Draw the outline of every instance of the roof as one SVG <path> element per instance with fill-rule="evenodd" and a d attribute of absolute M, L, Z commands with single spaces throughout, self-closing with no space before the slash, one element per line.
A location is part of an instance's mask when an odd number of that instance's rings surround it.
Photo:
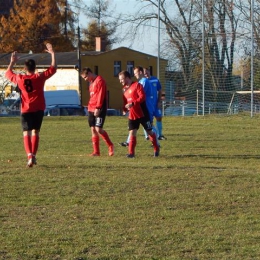
<path fill-rule="evenodd" d="M 19 53 L 17 54 L 19 58 L 18 63 L 17 61 L 16 66 L 24 66 L 24 64 L 25 60 L 29 59 L 33 59 L 36 61 L 37 67 L 47 67 L 49 66 L 51 62 L 51 58 L 50 54 L 46 52 L 47 53 L 34 53 L 30 54 L 26 53 Z M 78 65 L 78 56 L 77 52 L 57 52 L 59 53 L 55 53 L 56 57 L 56 62 L 59 68 L 60 67 L 74 67 L 77 63 Z M 11 53 L 0 53 L 0 68 L 2 67 L 6 68 L 9 64 L 11 56 Z M 93 55 L 97 52 L 89 52 L 88 56 L 89 55 Z"/>
<path fill-rule="evenodd" d="M 37 67 L 47 67 L 50 65 L 51 61 L 51 57 L 49 53 L 42 52 L 44 53 L 18 53 L 18 55 L 19 59 L 15 66 L 24 66 L 24 61 L 28 59 L 33 59 L 36 61 Z M 75 50 L 75 52 L 56 52 L 56 62 L 58 66 L 58 68 L 73 67 L 73 69 L 76 64 L 78 64 L 78 54 Z M 134 52 L 140 53 L 144 55 L 148 55 L 148 54 L 144 53 L 124 47 L 120 47 L 115 49 L 103 52 L 91 51 L 81 52 L 81 56 L 92 56 L 105 54 L 110 52 L 114 52 L 120 49 L 125 49 Z M 11 55 L 11 51 L 10 53 L 0 53 L 0 68 L 6 68 L 9 64 Z M 158 58 L 155 56 L 150 55 L 149 56 L 153 57 Z"/>

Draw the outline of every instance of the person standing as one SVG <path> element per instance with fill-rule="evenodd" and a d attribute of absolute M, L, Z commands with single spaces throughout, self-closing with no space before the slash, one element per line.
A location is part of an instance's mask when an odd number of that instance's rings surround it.
<path fill-rule="evenodd" d="M 106 116 L 107 108 L 107 89 L 105 80 L 100 76 L 94 74 L 91 69 L 86 67 L 82 69 L 81 76 L 82 78 L 90 83 L 89 88 L 90 98 L 88 104 L 88 122 L 91 129 L 92 139 L 93 151 L 89 156 L 100 156 L 99 135 L 103 139 L 108 147 L 108 152 L 109 156 L 114 156 L 114 146 L 109 137 L 107 133 L 103 128 Z"/>
<path fill-rule="evenodd" d="M 39 135 L 43 119 L 45 107 L 44 88 L 45 81 L 56 73 L 56 63 L 55 54 L 51 43 L 47 43 L 45 51 L 51 54 L 51 63 L 49 68 L 42 73 L 36 72 L 36 64 L 35 60 L 31 59 L 25 61 L 24 67 L 26 74 L 16 74 L 13 72 L 13 68 L 18 59 L 16 50 L 11 55 L 11 60 L 6 72 L 5 77 L 12 82 L 17 85 L 21 93 L 21 122 L 23 133 L 23 140 L 24 146 L 27 156 L 27 167 L 31 167 L 37 164 L 36 159 L 36 155 L 38 150 L 39 142 Z"/>
<path fill-rule="evenodd" d="M 154 108 L 155 110 L 154 104 L 152 88 L 151 88 L 149 80 L 144 76 L 144 71 L 143 67 L 139 66 L 138 66 L 134 68 L 134 76 L 143 87 L 145 93 L 146 99 L 146 105 L 148 110 L 149 116 L 153 131 L 154 131 L 156 135 L 156 139 L 158 146 L 159 144 L 157 137 L 157 133 L 155 127 L 153 126 Z M 124 146 L 128 146 L 130 137 L 130 135 L 129 134 L 126 142 L 119 143 L 119 145 Z M 149 140 L 149 138 L 147 133 L 145 129 L 144 128 L 144 132 L 146 140 Z"/>
<path fill-rule="evenodd" d="M 164 140 L 168 139 L 162 134 L 162 117 L 161 104 L 162 88 L 159 79 L 153 76 L 151 76 L 149 68 L 144 68 L 144 76 L 149 80 L 151 88 L 153 98 L 154 110 L 153 114 L 156 119 L 156 125 L 158 136 L 158 140 Z"/>
<path fill-rule="evenodd" d="M 153 145 L 154 153 L 154 157 L 158 157 L 160 148 L 157 143 L 156 134 L 152 130 L 152 125 L 150 119 L 149 112 L 146 105 L 146 97 L 145 92 L 143 87 L 140 83 L 136 82 L 132 82 L 130 74 L 128 71 L 121 71 L 119 74 L 119 80 L 123 87 L 123 97 L 124 105 L 123 109 L 124 113 L 129 112 L 128 118 L 129 140 L 128 151 L 127 158 L 135 158 L 135 149 L 137 142 L 137 132 L 139 128 L 140 124 L 142 125 L 147 132 L 151 141 Z"/>

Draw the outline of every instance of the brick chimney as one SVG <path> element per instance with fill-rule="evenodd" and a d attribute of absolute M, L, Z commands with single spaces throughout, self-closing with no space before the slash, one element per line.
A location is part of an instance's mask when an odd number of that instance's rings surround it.
<path fill-rule="evenodd" d="M 101 37 L 95 37 L 96 41 L 96 52 L 100 52 L 105 51 L 105 45 L 103 41 L 102 42 Z"/>

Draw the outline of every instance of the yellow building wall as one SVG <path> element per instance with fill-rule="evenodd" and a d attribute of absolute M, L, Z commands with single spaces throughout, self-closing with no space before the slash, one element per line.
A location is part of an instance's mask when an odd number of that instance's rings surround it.
<path fill-rule="evenodd" d="M 81 56 L 81 68 L 88 67 L 95 73 L 95 67 L 98 67 L 98 74 L 104 78 L 107 84 L 109 95 L 109 108 L 113 108 L 115 109 L 122 110 L 122 85 L 120 84 L 117 76 L 114 76 L 114 61 L 121 61 L 121 70 L 127 70 L 127 61 L 134 61 L 134 66 L 138 66 L 147 67 L 152 66 L 153 74 L 156 77 L 157 67 L 157 57 L 156 57 L 136 51 L 124 47 L 95 55 L 91 55 Z M 89 98 L 88 91 L 88 85 L 84 80 L 81 82 L 82 86 L 82 104 L 86 106 Z M 164 73 L 160 73 L 160 81 L 164 89 L 165 75 L 164 71 L 167 65 L 167 61 L 161 58 L 160 63 L 160 71 Z M 134 82 L 136 80 L 133 76 Z"/>

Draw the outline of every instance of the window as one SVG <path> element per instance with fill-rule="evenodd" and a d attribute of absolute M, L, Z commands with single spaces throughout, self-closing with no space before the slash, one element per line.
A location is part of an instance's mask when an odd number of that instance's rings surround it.
<path fill-rule="evenodd" d="M 98 66 L 94 66 L 94 74 L 98 75 Z"/>
<path fill-rule="evenodd" d="M 152 77 L 153 73 L 153 67 L 151 66 L 149 66 L 150 74 Z"/>
<path fill-rule="evenodd" d="M 127 70 L 130 74 L 132 78 L 134 75 L 134 61 L 127 61 Z"/>
<path fill-rule="evenodd" d="M 121 61 L 114 61 L 114 77 L 118 77 L 118 75 L 121 71 Z"/>

